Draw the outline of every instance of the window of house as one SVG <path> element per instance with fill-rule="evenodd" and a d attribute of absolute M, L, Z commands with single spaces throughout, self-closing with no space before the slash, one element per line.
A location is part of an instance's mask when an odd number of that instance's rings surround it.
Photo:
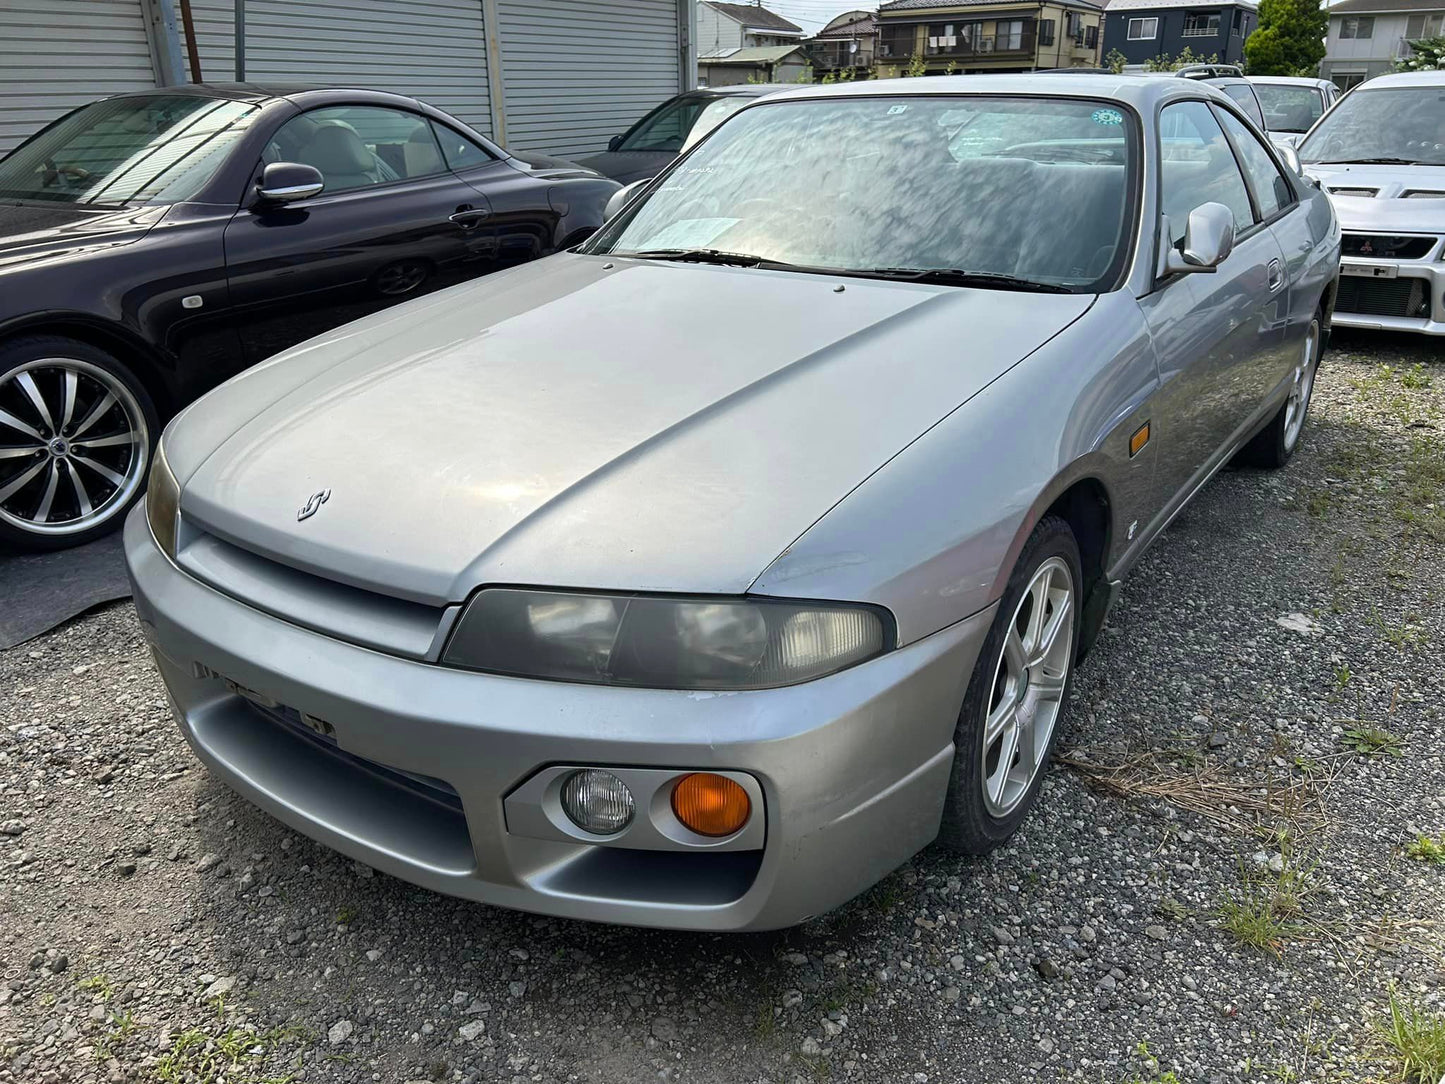
<path fill-rule="evenodd" d="M 880 29 L 879 44 L 879 56 L 884 57 L 907 57 L 913 53 L 915 40 L 915 25 L 903 25 L 901 26 L 884 26 Z"/>
<path fill-rule="evenodd" d="M 1221 21 L 1220 12 L 1185 12 L 1183 36 L 1188 37 L 1212 37 L 1218 35 Z"/>
<path fill-rule="evenodd" d="M 1352 16 L 1341 19 L 1339 35 L 1341 39 L 1370 39 L 1373 33 L 1374 16 Z"/>
<path fill-rule="evenodd" d="M 1245 22 L 1245 12 L 1241 9 L 1235 9 L 1232 20 L 1232 36 L 1242 36 Z"/>
<path fill-rule="evenodd" d="M 1343 72 L 1337 71 L 1329 78 L 1341 92 L 1347 91 L 1361 84 L 1366 80 L 1366 72 Z"/>
<path fill-rule="evenodd" d="M 930 54 L 955 52 L 959 48 L 961 40 L 957 24 L 951 23 L 929 25 L 927 29 L 927 36 L 925 44 L 926 52 Z"/>
<path fill-rule="evenodd" d="M 1023 48 L 1023 40 L 1024 20 L 997 21 L 995 35 L 995 47 L 997 51 L 1019 50 Z"/>
<path fill-rule="evenodd" d="M 1082 17 L 1080 13 L 1075 12 L 1071 12 L 1066 15 L 1065 29 L 1066 35 L 1078 42 L 1082 40 Z"/>
<path fill-rule="evenodd" d="M 1170 244 L 1181 245 L 1190 212 L 1206 202 L 1223 203 L 1234 215 L 1237 234 L 1254 225 L 1253 211 L 1244 179 L 1234 154 L 1210 107 L 1201 101 L 1188 101 L 1165 107 L 1160 118 L 1161 180 L 1161 212 L 1168 218 Z"/>
<path fill-rule="evenodd" d="M 1054 43 L 1055 27 L 1055 19 L 1044 19 L 1039 22 L 1038 41 L 1039 45 L 1044 46 L 1052 46 Z"/>
<path fill-rule="evenodd" d="M 1434 13 L 1430 14 L 1419 14 L 1408 16 L 1406 38 L 1412 40 L 1435 37 L 1442 34 L 1442 24 L 1445 24 L 1445 13 Z"/>
<path fill-rule="evenodd" d="M 1152 40 L 1158 37 L 1158 17 L 1148 18 L 1131 18 L 1128 22 L 1127 36 L 1128 40 Z"/>
<path fill-rule="evenodd" d="M 1098 26 L 1091 25 L 1085 28 L 1084 44 L 1086 48 L 1093 48 L 1097 46 L 1098 36 Z"/>

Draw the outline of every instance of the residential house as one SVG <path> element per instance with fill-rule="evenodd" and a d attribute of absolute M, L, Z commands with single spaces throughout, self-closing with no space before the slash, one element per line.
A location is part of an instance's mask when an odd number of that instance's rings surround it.
<path fill-rule="evenodd" d="M 759 4 L 718 2 L 714 0 L 697 0 L 695 17 L 698 82 L 704 86 L 720 86 L 751 82 L 789 82 L 797 80 L 810 65 L 802 44 L 805 34 L 802 28 Z"/>
<path fill-rule="evenodd" d="M 878 34 L 878 20 L 876 12 L 857 10 L 838 15 L 805 44 L 816 75 L 851 71 L 859 76 L 872 68 L 876 57 Z"/>
<path fill-rule="evenodd" d="M 1346 90 L 1372 77 L 1392 71 L 1397 59 L 1410 55 L 1409 41 L 1438 36 L 1445 32 L 1445 0 L 1340 0 L 1329 8 L 1330 15 L 1325 57 L 1320 64 L 1320 75 Z"/>
<path fill-rule="evenodd" d="M 890 0 L 879 7 L 878 71 L 882 78 L 901 74 L 912 65 L 921 65 L 925 74 L 1004 72 L 1017 72 L 1041 69 L 1100 66 L 1102 7 L 1087 0 Z"/>
<path fill-rule="evenodd" d="M 571 0 L 259 0 L 247 3 L 238 49 L 235 0 L 189 0 L 187 20 L 177 0 L 0 0 L 0 155 L 65 112 L 105 95 L 189 82 L 249 81 L 362 86 L 398 92 L 431 102 L 515 150 L 575 156 L 595 152 L 660 102 L 695 85 L 694 0 L 628 0 L 624 3 Z M 192 59 L 187 23 L 194 29 L 194 63 Z"/>
<path fill-rule="evenodd" d="M 1116 50 L 1124 56 L 1128 65 L 1142 65 L 1158 57 L 1177 57 L 1187 48 L 1198 58 L 1217 58 L 1218 62 L 1244 64 L 1244 42 L 1259 23 L 1257 0 L 1231 0 L 1221 3 L 1204 0 L 1102 0 L 1105 4 L 1103 54 L 1107 56 Z"/>

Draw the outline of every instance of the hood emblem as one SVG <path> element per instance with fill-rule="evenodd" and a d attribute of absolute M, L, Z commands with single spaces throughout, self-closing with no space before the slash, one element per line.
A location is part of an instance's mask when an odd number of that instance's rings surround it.
<path fill-rule="evenodd" d="M 313 494 L 308 499 L 305 504 L 297 513 L 297 522 L 306 520 L 315 514 L 323 504 L 329 500 L 332 491 L 328 488 Z"/>

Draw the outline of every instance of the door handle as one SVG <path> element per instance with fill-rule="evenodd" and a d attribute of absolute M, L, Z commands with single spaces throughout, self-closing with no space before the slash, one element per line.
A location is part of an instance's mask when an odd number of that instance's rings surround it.
<path fill-rule="evenodd" d="M 490 211 L 485 208 L 478 208 L 465 204 L 457 207 L 456 211 L 449 216 L 450 221 L 464 228 L 473 228 L 482 220 L 490 215 Z"/>
<path fill-rule="evenodd" d="M 1267 279 L 1269 290 L 1276 290 L 1283 284 L 1284 278 L 1282 268 L 1281 261 L 1277 259 L 1272 259 L 1267 266 Z"/>

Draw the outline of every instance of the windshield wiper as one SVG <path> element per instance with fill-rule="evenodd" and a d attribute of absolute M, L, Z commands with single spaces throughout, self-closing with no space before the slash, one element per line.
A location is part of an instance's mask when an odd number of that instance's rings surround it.
<path fill-rule="evenodd" d="M 919 282 L 920 283 L 966 287 L 975 286 L 986 288 L 1051 293 L 1074 293 L 1072 289 L 1062 285 L 1004 274 L 945 268 L 939 269 L 897 268 L 872 268 L 868 269 L 849 269 L 840 273 L 858 276 Z"/>
<path fill-rule="evenodd" d="M 636 251 L 612 251 L 605 254 L 622 258 L 667 260 L 713 264 L 719 265 L 755 267 L 764 262 L 764 258 L 754 254 L 738 253 L 706 248 L 668 248 Z"/>
<path fill-rule="evenodd" d="M 1362 158 L 1337 160 L 1328 160 L 1309 164 L 1375 164 L 1398 165 L 1418 165 L 1426 163 L 1419 160 L 1396 157 L 1366 157 Z"/>

